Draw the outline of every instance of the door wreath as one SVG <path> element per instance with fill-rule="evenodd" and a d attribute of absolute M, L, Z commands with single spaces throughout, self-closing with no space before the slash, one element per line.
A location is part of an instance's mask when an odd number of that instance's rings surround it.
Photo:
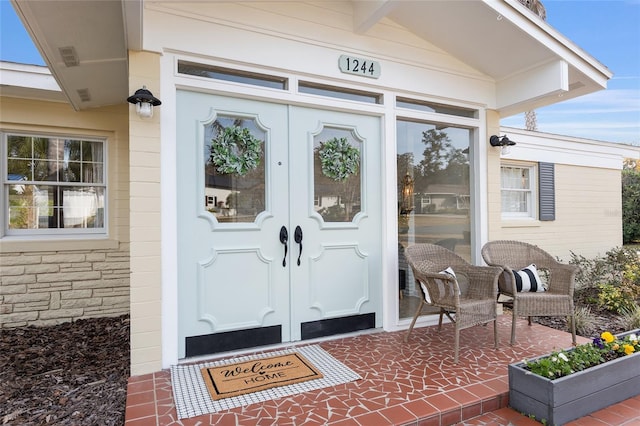
<path fill-rule="evenodd" d="M 320 148 L 318 152 L 321 164 L 322 172 L 324 175 L 336 181 L 344 181 L 350 176 L 358 172 L 360 157 L 360 151 L 349 143 L 347 138 L 339 138 L 335 137 L 320 144 Z"/>
<path fill-rule="evenodd" d="M 242 176 L 257 168 L 260 162 L 261 149 L 262 141 L 254 137 L 251 133 L 248 128 L 242 128 L 238 126 L 229 126 L 220 131 L 217 136 L 213 139 L 210 149 L 210 161 L 216 166 L 216 170 L 223 174 L 234 174 Z"/>

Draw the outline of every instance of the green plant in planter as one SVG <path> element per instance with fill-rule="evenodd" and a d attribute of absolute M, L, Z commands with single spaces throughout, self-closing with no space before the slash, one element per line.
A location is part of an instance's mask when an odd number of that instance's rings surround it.
<path fill-rule="evenodd" d="M 609 332 L 603 332 L 600 337 L 594 338 L 592 342 L 587 344 L 579 345 L 570 350 L 554 352 L 547 356 L 531 361 L 524 361 L 524 368 L 538 375 L 552 380 L 569 375 L 606 362 L 635 353 L 640 351 L 640 343 L 636 334 L 630 334 L 621 339 L 616 337 Z"/>

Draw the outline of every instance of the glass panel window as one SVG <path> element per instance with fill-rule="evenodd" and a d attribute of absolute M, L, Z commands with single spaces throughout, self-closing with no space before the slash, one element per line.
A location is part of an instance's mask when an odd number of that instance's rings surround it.
<path fill-rule="evenodd" d="M 66 138 L 9 134 L 5 136 L 6 144 L 6 158 L 7 170 L 3 177 L 3 184 L 6 196 L 4 204 L 7 212 L 5 226 L 6 235 L 84 233 L 105 232 L 105 205 L 106 195 L 104 154 L 105 142 Z"/>
<path fill-rule="evenodd" d="M 349 130 L 326 127 L 322 132 L 314 137 L 314 208 L 326 222 L 351 222 L 361 208 L 361 149 L 362 141 Z"/>
<path fill-rule="evenodd" d="M 403 108 L 426 112 L 430 112 L 455 116 L 470 118 L 478 118 L 478 110 L 453 106 L 418 100 L 399 97 L 396 100 L 396 106 L 399 108 Z"/>
<path fill-rule="evenodd" d="M 287 89 L 288 80 L 284 77 L 274 76 L 218 67 L 182 61 L 178 61 L 178 73 L 213 79 L 251 85 L 276 89 L 285 90 Z"/>
<path fill-rule="evenodd" d="M 349 89 L 341 87 L 336 87 L 301 81 L 300 80 L 298 87 L 300 93 L 305 93 L 334 98 L 376 104 L 381 104 L 383 98 L 381 94 Z"/>
<path fill-rule="evenodd" d="M 242 223 L 253 222 L 258 214 L 265 210 L 265 175 L 264 146 L 267 135 L 265 131 L 259 127 L 255 119 L 220 115 L 212 124 L 205 127 L 204 143 L 205 149 L 205 192 L 204 197 L 205 207 L 219 222 L 230 223 Z"/>
<path fill-rule="evenodd" d="M 473 138 L 473 130 L 440 124 L 425 123 L 400 120 L 397 123 L 397 200 L 399 283 L 400 296 L 399 311 L 399 318 L 411 318 L 422 295 L 420 288 L 415 285 L 415 280 L 404 256 L 404 251 L 408 246 L 419 243 L 438 244 L 454 252 L 468 261 L 471 261 L 470 188 L 470 148 Z"/>
<path fill-rule="evenodd" d="M 533 181 L 534 182 L 535 167 L 531 166 L 506 165 L 501 165 L 501 196 L 502 216 L 506 218 L 515 218 L 522 217 L 533 218 L 535 214 L 535 209 L 533 203 L 535 198 Z"/>

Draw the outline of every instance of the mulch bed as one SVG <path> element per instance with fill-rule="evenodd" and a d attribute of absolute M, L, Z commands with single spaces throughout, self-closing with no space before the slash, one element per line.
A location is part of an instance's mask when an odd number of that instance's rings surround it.
<path fill-rule="evenodd" d="M 0 425 L 124 425 L 127 380 L 129 376 L 129 316 L 120 317 L 80 320 L 55 326 L 0 329 Z"/>

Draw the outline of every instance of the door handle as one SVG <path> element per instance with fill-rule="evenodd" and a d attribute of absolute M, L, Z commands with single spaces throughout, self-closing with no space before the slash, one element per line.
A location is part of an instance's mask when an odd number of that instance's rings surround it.
<path fill-rule="evenodd" d="M 284 255 L 282 263 L 282 267 L 286 267 L 286 260 L 288 248 L 288 232 L 286 227 L 282 226 L 280 230 L 280 236 L 279 234 L 280 241 L 284 246 Z"/>
<path fill-rule="evenodd" d="M 294 233 L 294 238 L 295 242 L 299 244 L 299 255 L 297 261 L 297 265 L 300 266 L 300 261 L 302 250 L 302 244 L 303 234 L 302 230 L 300 226 L 296 226 Z"/>

